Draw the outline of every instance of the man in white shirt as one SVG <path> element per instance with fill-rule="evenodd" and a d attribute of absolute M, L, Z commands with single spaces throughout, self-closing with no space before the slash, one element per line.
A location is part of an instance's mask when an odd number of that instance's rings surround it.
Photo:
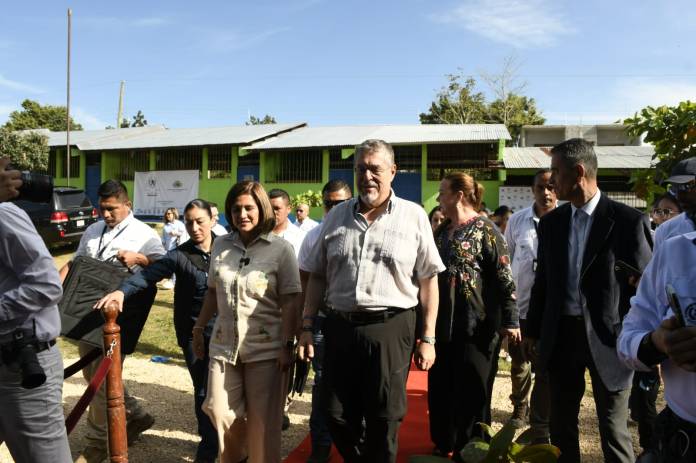
<path fill-rule="evenodd" d="M 269 193 L 270 200 L 275 216 L 276 224 L 273 230 L 274 234 L 283 238 L 289 242 L 293 247 L 297 257 L 299 254 L 300 248 L 305 237 L 305 232 L 295 225 L 291 223 L 288 217 L 292 209 L 290 203 L 290 199 L 288 193 L 281 189 L 272 189 Z"/>
<path fill-rule="evenodd" d="M 658 248 L 641 278 L 637 293 L 631 300 L 631 308 L 623 321 L 623 327 L 617 343 L 618 354 L 626 365 L 638 371 L 647 371 L 659 363 L 664 381 L 664 395 L 668 406 L 657 416 L 653 440 L 646 452 L 654 458 L 646 461 L 669 462 L 696 462 L 696 403 L 693 398 L 696 387 L 696 231 L 669 238 Z M 685 328 L 678 323 L 667 297 L 666 285 L 672 285 L 683 313 Z"/>
<path fill-rule="evenodd" d="M 216 236 L 222 236 L 228 233 L 227 229 L 218 222 L 219 218 L 219 211 L 216 203 L 210 202 L 209 203 L 211 207 L 212 218 L 214 225 L 211 230 Z"/>
<path fill-rule="evenodd" d="M 665 222 L 659 227 L 655 231 L 654 245 L 656 250 L 669 238 L 696 230 L 696 157 L 692 157 L 681 161 L 672 169 L 670 177 L 662 183 L 668 184 L 671 192 L 675 196 L 683 210 L 681 214 Z"/>
<path fill-rule="evenodd" d="M 320 397 L 322 374 L 322 364 L 324 356 L 324 340 L 323 327 L 326 315 L 320 310 L 313 320 L 312 332 L 314 345 L 314 357 L 310 360 L 315 373 L 312 391 L 312 407 L 310 417 L 310 434 L 312 446 L 312 452 L 306 463 L 324 463 L 329 461 L 332 441 L 326 421 L 325 415 L 322 411 Z M 335 206 L 352 198 L 352 193 L 348 184 L 342 180 L 332 180 L 323 187 L 322 192 L 325 216 Z M 317 226 L 308 232 L 302 244 L 299 254 L 298 260 L 303 291 L 303 296 L 306 289 L 310 274 L 310 270 L 308 266 L 309 257 L 321 234 L 321 226 Z"/>
<path fill-rule="evenodd" d="M 557 199 L 551 180 L 551 169 L 544 169 L 536 172 L 532 188 L 534 204 L 512 215 L 508 222 L 505 235 L 511 260 L 511 264 L 516 290 L 516 301 L 520 316 L 520 325 L 523 336 L 526 328 L 526 318 L 535 275 L 538 240 L 537 231 L 540 218 L 557 207 Z M 526 433 L 533 442 L 549 442 L 549 407 L 548 378 L 546 374 L 537 370 L 532 393 L 532 364 L 524 356 L 520 345 L 508 345 L 509 352 L 512 358 L 511 370 L 512 392 L 510 397 L 514 407 L 510 422 L 517 427 L 522 427 L 529 421 L 531 425 L 530 431 Z M 529 405 L 530 391 L 531 393 L 531 411 Z"/>
<path fill-rule="evenodd" d="M 295 211 L 297 220 L 296 225 L 303 231 L 307 233 L 318 225 L 318 222 L 314 220 L 309 217 L 309 213 L 310 209 L 308 205 L 304 203 L 297 204 Z"/>
<path fill-rule="evenodd" d="M 163 256 L 165 252 L 160 239 L 155 230 L 134 217 L 131 211 L 132 207 L 125 185 L 115 180 L 108 180 L 101 185 L 98 190 L 100 212 L 104 220 L 90 225 L 85 231 L 74 257 L 87 256 L 101 261 L 119 263 L 135 272 Z M 85 435 L 86 447 L 76 462 L 85 463 L 102 462 L 106 457 L 107 430 L 106 425 L 106 398 L 103 385 L 90 404 L 87 422 L 88 428 Z M 133 353 L 135 345 L 149 313 L 157 289 L 153 287 L 147 295 L 135 300 L 127 300 L 123 312 L 131 312 L 134 321 L 129 332 L 122 334 L 122 355 Z M 154 424 L 154 418 L 143 410 L 124 387 L 124 398 L 126 407 L 128 443 L 132 443 L 139 435 Z M 90 382 L 100 362 L 96 360 L 83 369 L 85 379 Z M 81 357 L 93 350 L 93 346 L 81 341 L 78 346 Z M 72 262 L 68 262 L 60 271 L 61 281 L 66 278 Z M 131 341 L 125 343 L 126 334 Z"/>

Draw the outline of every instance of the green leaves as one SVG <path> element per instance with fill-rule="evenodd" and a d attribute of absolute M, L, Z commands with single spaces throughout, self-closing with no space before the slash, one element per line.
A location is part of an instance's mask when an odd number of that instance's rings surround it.
<path fill-rule="evenodd" d="M 640 198 L 648 199 L 660 190 L 656 183 L 667 177 L 673 166 L 681 160 L 691 157 L 696 156 L 696 103 L 686 100 L 673 107 L 667 106 L 654 107 L 650 106 L 642 109 L 631 118 L 624 119 L 623 123 L 627 125 L 626 131 L 630 136 L 639 137 L 645 133 L 644 140 L 654 145 L 655 153 L 653 159 L 656 163 L 653 175 L 652 170 L 637 172 L 632 179 L 635 191 Z"/>
<path fill-rule="evenodd" d="M 9 157 L 13 166 L 20 170 L 46 170 L 48 165 L 48 160 L 49 150 L 47 137 L 38 133 L 32 132 L 23 133 L 13 132 L 4 128 L 0 128 L 0 156 L 5 157 Z"/>
<path fill-rule="evenodd" d="M 306 191 L 306 192 L 296 195 L 291 198 L 292 207 L 296 207 L 300 204 L 306 204 L 310 207 L 318 207 L 322 206 L 322 197 L 321 192 L 315 192 L 311 190 Z"/>
<path fill-rule="evenodd" d="M 3 127 L 12 131 L 43 128 L 55 131 L 65 131 L 67 126 L 67 110 L 65 106 L 42 105 L 35 101 L 27 99 L 21 103 L 22 110 L 14 111 L 10 114 L 8 120 Z M 71 130 L 82 130 L 82 126 L 75 122 L 71 117 Z"/>
<path fill-rule="evenodd" d="M 556 463 L 561 451 L 555 446 L 548 444 L 525 446 L 513 441 L 516 431 L 514 427 L 508 424 L 504 425 L 502 429 L 494 434 L 492 428 L 484 423 L 477 423 L 491 439 L 490 444 L 478 438 L 472 439 L 462 450 L 460 454 L 465 463 L 492 463 L 511 462 L 520 463 L 524 462 L 535 463 Z"/>

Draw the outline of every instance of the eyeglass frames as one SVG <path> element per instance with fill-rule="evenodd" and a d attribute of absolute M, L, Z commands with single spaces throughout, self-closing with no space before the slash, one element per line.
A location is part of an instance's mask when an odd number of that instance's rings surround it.
<path fill-rule="evenodd" d="M 655 208 L 653 209 L 652 210 L 652 214 L 658 217 L 675 215 L 678 212 L 674 210 L 669 208 L 665 208 L 661 209 L 659 208 Z"/>

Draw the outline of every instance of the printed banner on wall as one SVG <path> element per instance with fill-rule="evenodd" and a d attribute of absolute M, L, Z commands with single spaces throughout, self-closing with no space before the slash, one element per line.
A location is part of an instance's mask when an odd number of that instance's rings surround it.
<path fill-rule="evenodd" d="M 160 171 L 136 172 L 134 184 L 134 215 L 143 215 L 163 216 L 167 208 L 174 207 L 181 213 L 188 202 L 198 197 L 199 183 L 199 170 L 178 170 L 176 171 Z"/>
<path fill-rule="evenodd" d="M 530 206 L 534 201 L 534 197 L 531 188 L 527 186 L 519 187 L 501 186 L 499 189 L 499 206 L 506 205 L 516 212 Z"/>

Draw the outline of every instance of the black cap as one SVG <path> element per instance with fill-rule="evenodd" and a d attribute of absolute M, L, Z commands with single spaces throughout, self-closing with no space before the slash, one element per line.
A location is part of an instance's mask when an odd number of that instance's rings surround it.
<path fill-rule="evenodd" d="M 672 168 L 670 177 L 663 181 L 663 183 L 680 184 L 688 183 L 696 179 L 696 157 L 692 157 L 681 161 Z"/>

